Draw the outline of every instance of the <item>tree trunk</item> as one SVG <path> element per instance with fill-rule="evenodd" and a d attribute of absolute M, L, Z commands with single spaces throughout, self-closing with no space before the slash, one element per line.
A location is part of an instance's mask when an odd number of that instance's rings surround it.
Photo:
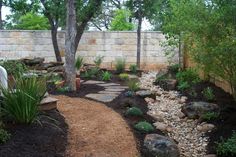
<path fill-rule="evenodd" d="M 0 30 L 4 29 L 3 28 L 3 24 L 2 15 L 2 10 L 3 0 L 0 0 Z"/>
<path fill-rule="evenodd" d="M 137 66 L 140 70 L 141 66 L 140 68 L 140 62 L 141 48 L 141 34 L 142 20 L 141 10 L 141 6 L 138 7 L 140 7 L 138 13 L 139 11 L 138 16 L 138 22 L 137 37 Z"/>
<path fill-rule="evenodd" d="M 67 15 L 66 28 L 66 32 L 65 51 L 65 60 L 66 66 L 65 64 L 66 78 L 66 83 L 71 91 L 76 91 L 76 75 L 75 62 L 75 58 L 76 46 L 75 41 L 77 32 L 76 27 L 76 15 L 75 4 L 75 0 L 68 0 L 67 3 Z"/>
<path fill-rule="evenodd" d="M 56 58 L 57 62 L 62 62 L 62 60 L 58 44 L 57 37 L 57 27 L 56 27 L 52 25 L 51 26 L 51 31 L 52 41 L 53 45 Z"/>

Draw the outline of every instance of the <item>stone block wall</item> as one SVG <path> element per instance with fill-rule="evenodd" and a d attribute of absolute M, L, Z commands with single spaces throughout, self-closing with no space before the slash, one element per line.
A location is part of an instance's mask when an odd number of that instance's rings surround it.
<path fill-rule="evenodd" d="M 116 58 L 125 58 L 127 65 L 132 64 L 136 62 L 137 41 L 137 37 L 136 32 L 117 32 L 109 31 L 105 32 L 93 31 L 83 33 L 82 38 L 78 47 L 77 54 L 83 56 L 87 63 L 93 63 L 94 58 L 99 55 L 104 57 L 103 66 L 109 68 L 114 67 Z M 55 57 L 52 43 L 50 31 L 10 31 L 0 31 L 0 59 L 16 59 L 28 57 L 45 57 L 46 61 L 54 61 Z M 160 45 L 161 42 L 165 40 L 164 35 L 160 32 L 142 32 L 142 36 L 141 59 L 141 64 L 143 69 L 156 69 L 167 65 L 168 63 L 167 59 L 165 56 L 163 49 Z M 64 56 L 65 32 L 61 31 L 58 34 L 58 41 L 60 49 L 62 56 Z M 177 63 L 177 54 L 175 60 Z"/>

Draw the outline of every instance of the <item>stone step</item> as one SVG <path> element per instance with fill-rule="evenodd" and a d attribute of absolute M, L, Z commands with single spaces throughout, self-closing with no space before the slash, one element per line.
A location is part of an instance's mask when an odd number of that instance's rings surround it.
<path fill-rule="evenodd" d="M 41 102 L 39 107 L 41 111 L 46 111 L 54 109 L 57 109 L 57 103 L 58 99 L 51 97 L 47 97 L 45 98 L 41 101 Z"/>

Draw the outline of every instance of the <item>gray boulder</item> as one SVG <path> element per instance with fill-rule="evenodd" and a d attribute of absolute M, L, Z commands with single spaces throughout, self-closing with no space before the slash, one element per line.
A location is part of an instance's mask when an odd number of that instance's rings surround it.
<path fill-rule="evenodd" d="M 218 105 L 213 103 L 203 102 L 199 101 L 201 102 L 194 102 L 188 103 L 188 104 L 183 106 L 182 108 L 182 112 L 189 118 L 195 119 L 200 117 L 206 113 L 211 112 L 219 112 L 219 107 Z"/>
<path fill-rule="evenodd" d="M 147 134 L 144 140 L 144 145 L 151 154 L 158 157 L 179 157 L 180 155 L 179 149 L 176 143 L 171 139 L 167 137 L 156 134 Z"/>
<path fill-rule="evenodd" d="M 177 84 L 177 80 L 173 79 L 162 79 L 164 80 L 159 80 L 158 82 L 159 86 L 165 90 L 172 90 L 176 89 Z"/>
<path fill-rule="evenodd" d="M 136 92 L 136 96 L 137 95 L 144 98 L 148 97 L 152 97 L 154 95 L 153 92 L 152 92 L 149 90 L 140 90 Z"/>

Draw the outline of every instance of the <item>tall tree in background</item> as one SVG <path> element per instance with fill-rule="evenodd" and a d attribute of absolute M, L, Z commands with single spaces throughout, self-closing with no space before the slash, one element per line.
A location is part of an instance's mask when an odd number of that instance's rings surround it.
<path fill-rule="evenodd" d="M 3 0 L 0 0 L 0 30 L 3 29 L 3 25 L 2 14 Z"/>
<path fill-rule="evenodd" d="M 59 62 L 63 61 L 62 60 L 59 47 L 58 44 L 57 38 L 58 28 L 59 26 L 64 27 L 65 25 L 65 16 L 66 12 L 65 1 L 63 0 L 40 0 L 40 1 L 43 6 L 43 13 L 44 15 L 48 20 L 51 27 L 51 33 L 52 41 L 56 58 L 57 61 Z"/>
<path fill-rule="evenodd" d="M 126 6 L 130 9 L 133 14 L 133 17 L 138 21 L 137 36 L 137 63 L 138 68 L 140 68 L 140 64 L 141 48 L 141 37 L 142 23 L 144 18 L 148 19 L 148 20 L 153 18 L 158 12 L 157 11 L 157 5 L 158 1 L 156 0 L 129 0 L 126 2 Z"/>
<path fill-rule="evenodd" d="M 66 70 L 66 82 L 72 92 L 76 90 L 76 79 L 75 60 L 75 56 L 77 48 L 83 33 L 88 23 L 95 14 L 99 9 L 101 6 L 103 0 L 75 0 L 67 0 L 67 12 L 66 33 L 66 46 L 65 48 L 66 54 L 65 58 L 66 62 L 65 72 Z"/>

